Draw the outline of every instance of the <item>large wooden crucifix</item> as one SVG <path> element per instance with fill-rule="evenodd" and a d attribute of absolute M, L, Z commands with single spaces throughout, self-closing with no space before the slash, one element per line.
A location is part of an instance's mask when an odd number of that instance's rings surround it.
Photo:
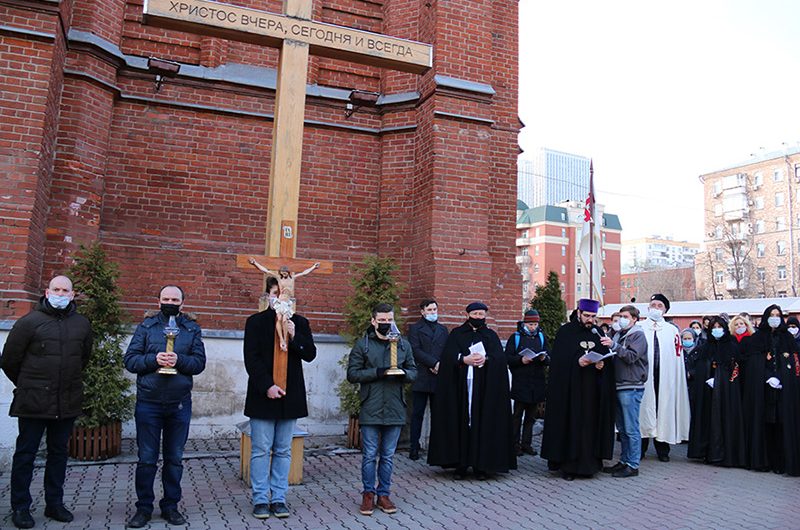
<path fill-rule="evenodd" d="M 144 0 L 144 23 L 156 26 L 280 48 L 278 65 L 270 171 L 270 186 L 265 249 L 267 255 L 256 259 L 272 271 L 286 265 L 294 273 L 308 268 L 315 260 L 295 260 L 306 86 L 309 53 L 317 55 L 413 73 L 423 73 L 432 66 L 432 46 L 407 40 L 311 20 L 312 0 L 284 0 L 283 15 L 206 0 Z M 276 335 L 273 380 L 281 389 L 286 390 L 287 354 L 280 346 Z M 249 255 L 237 255 L 237 267 L 252 269 Z M 321 261 L 317 273 L 331 274 L 333 264 Z"/>

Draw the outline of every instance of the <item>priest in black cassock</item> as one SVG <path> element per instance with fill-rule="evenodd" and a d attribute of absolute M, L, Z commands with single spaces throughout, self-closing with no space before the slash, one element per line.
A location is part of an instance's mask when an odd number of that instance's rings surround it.
<path fill-rule="evenodd" d="M 480 302 L 473 302 L 466 307 L 468 321 L 450 332 L 441 357 L 436 391 L 432 409 L 431 428 L 428 457 L 428 464 L 455 469 L 455 479 L 463 479 L 470 466 L 477 478 L 482 480 L 494 473 L 504 473 L 516 468 L 516 457 L 512 435 L 512 421 L 507 361 L 498 335 L 485 325 L 487 306 Z"/>
<path fill-rule="evenodd" d="M 584 357 L 588 350 L 605 355 L 609 350 L 599 340 L 604 333 L 593 324 L 599 307 L 599 301 L 582 299 L 578 302 L 577 319 L 564 325 L 557 332 L 552 348 L 541 456 L 548 461 L 550 471 L 560 470 L 566 480 L 572 480 L 577 476 L 590 477 L 602 469 L 604 459 L 611 459 L 613 450 L 614 432 L 615 380 L 612 361 L 592 363 Z"/>

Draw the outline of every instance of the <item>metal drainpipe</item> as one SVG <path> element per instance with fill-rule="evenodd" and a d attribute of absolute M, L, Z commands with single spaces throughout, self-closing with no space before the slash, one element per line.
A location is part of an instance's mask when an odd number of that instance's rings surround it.
<path fill-rule="evenodd" d="M 792 296 L 797 296 L 796 286 L 795 255 L 794 225 L 795 223 L 793 211 L 793 206 L 794 198 L 792 192 L 792 181 L 796 178 L 788 154 L 785 154 L 784 158 L 787 168 L 787 179 L 789 214 L 790 262 L 791 276 L 791 282 Z"/>

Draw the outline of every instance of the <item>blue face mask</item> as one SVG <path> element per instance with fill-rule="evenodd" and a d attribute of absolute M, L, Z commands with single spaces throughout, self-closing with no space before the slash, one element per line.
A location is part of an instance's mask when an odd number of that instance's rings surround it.
<path fill-rule="evenodd" d="M 69 304 L 71 300 L 68 296 L 65 296 L 50 294 L 47 299 L 51 306 L 56 309 L 65 309 Z"/>
<path fill-rule="evenodd" d="M 724 334 L 724 330 L 721 328 L 713 328 L 711 331 L 712 336 L 717 339 L 721 338 Z"/>
<path fill-rule="evenodd" d="M 425 314 L 424 317 L 428 322 L 436 322 L 438 319 L 438 314 L 436 313 L 432 313 L 434 314 Z"/>
<path fill-rule="evenodd" d="M 694 341 L 692 340 L 682 340 L 682 344 L 684 348 L 690 348 L 694 346 Z"/>

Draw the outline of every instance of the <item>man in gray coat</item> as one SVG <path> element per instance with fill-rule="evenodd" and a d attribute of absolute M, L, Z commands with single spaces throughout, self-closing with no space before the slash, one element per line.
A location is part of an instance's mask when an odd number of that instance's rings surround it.
<path fill-rule="evenodd" d="M 362 479 L 363 487 L 360 514 L 371 515 L 374 510 L 376 492 L 378 507 L 387 514 L 395 513 L 397 509 L 390 499 L 390 492 L 393 458 L 402 427 L 406 419 L 406 405 L 403 393 L 403 385 L 414 381 L 417 372 L 411 347 L 407 340 L 392 332 L 394 321 L 394 308 L 390 304 L 382 303 L 375 306 L 372 312 L 371 326 L 366 335 L 357 341 L 350 353 L 348 361 L 347 381 L 360 384 L 361 409 L 359 418 L 362 444 Z M 391 366 L 391 345 L 396 342 L 397 365 L 404 373 L 395 375 L 387 372 Z M 377 469 L 378 485 L 376 490 L 376 462 L 379 455 L 380 459 Z"/>
<path fill-rule="evenodd" d="M 601 343 L 615 353 L 614 360 L 614 367 L 616 382 L 617 404 L 615 417 L 621 443 L 621 453 L 619 462 L 612 466 L 603 468 L 603 472 L 610 473 L 615 477 L 622 478 L 637 476 L 641 455 L 641 436 L 639 422 L 640 407 L 648 374 L 647 341 L 643 331 L 637 324 L 639 313 L 638 309 L 630 304 L 620 309 L 619 330 L 612 339 L 605 337 L 600 338 Z"/>

